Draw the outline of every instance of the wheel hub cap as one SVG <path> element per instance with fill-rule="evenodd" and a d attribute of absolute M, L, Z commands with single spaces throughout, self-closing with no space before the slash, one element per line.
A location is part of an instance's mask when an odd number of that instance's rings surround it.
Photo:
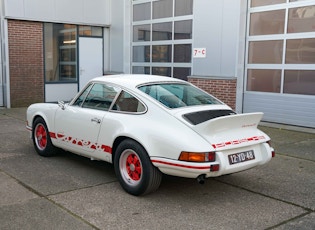
<path fill-rule="evenodd" d="M 135 181 L 136 181 L 140 180 L 142 172 L 142 168 L 141 163 L 139 159 L 136 154 L 129 154 L 126 160 L 126 166 L 127 172 L 130 178 L 131 179 Z"/>

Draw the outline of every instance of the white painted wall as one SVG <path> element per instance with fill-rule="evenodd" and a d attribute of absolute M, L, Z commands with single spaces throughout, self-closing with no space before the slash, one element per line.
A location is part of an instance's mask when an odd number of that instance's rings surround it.
<path fill-rule="evenodd" d="M 130 60 L 128 58 L 128 54 L 126 54 L 125 45 L 127 44 L 130 51 L 130 44 L 128 41 L 128 36 L 130 36 L 130 32 L 126 31 L 126 27 L 130 27 L 130 24 L 125 24 L 125 18 L 128 18 L 130 14 L 125 8 L 125 1 L 117 0 L 111 0 L 111 20 L 110 22 L 111 26 L 110 30 L 109 53 L 110 68 L 108 71 L 113 73 L 117 73 L 126 72 L 124 68 L 124 62 Z"/>
<path fill-rule="evenodd" d="M 74 98 L 78 91 L 78 86 L 75 82 L 74 84 L 46 84 L 45 87 L 45 102 L 50 102 L 65 101 L 65 102 L 69 101 Z"/>
<path fill-rule="evenodd" d="M 235 77 L 236 75 L 237 52 L 239 43 L 239 26 L 241 5 L 239 0 L 194 0 L 194 11 L 193 28 L 194 32 L 193 43 L 193 48 L 206 48 L 206 58 L 193 58 L 193 75 L 202 76 L 227 77 Z"/>
<path fill-rule="evenodd" d="M 45 21 L 52 22 L 68 23 L 81 24 L 98 25 L 102 26 L 109 25 L 110 17 L 109 18 L 110 6 L 110 0 L 4 0 L 5 4 L 5 18 L 11 18 L 25 20 Z"/>

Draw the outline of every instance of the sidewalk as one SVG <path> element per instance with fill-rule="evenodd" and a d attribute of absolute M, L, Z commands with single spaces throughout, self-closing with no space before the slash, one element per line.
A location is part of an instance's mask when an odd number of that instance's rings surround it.
<path fill-rule="evenodd" d="M 90 229 L 231 229 L 300 229 L 304 230 L 315 229 L 315 134 L 310 130 L 301 131 L 284 129 L 284 127 L 267 127 L 275 124 L 263 124 L 260 128 L 272 138 L 272 144 L 276 151 L 276 156 L 266 165 L 242 172 L 217 178 L 208 179 L 204 185 L 199 185 L 195 180 L 165 176 L 158 191 L 143 197 L 135 197 L 128 194 L 121 189 L 114 173 L 112 165 L 104 162 L 93 161 L 73 154 L 63 153 L 55 157 L 45 158 L 37 155 L 25 127 L 25 114 L 26 108 L 0 109 L 0 230 L 13 229 L 65 229 L 69 230 Z"/>

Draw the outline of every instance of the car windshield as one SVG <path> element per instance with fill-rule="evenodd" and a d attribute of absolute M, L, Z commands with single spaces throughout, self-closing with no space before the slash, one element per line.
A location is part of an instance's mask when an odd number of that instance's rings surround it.
<path fill-rule="evenodd" d="M 140 86 L 139 89 L 150 96 L 169 108 L 178 108 L 188 106 L 202 105 L 217 104 L 223 104 L 219 100 L 199 89 L 189 84 L 177 83 L 166 83 L 164 84 L 157 84 Z"/>

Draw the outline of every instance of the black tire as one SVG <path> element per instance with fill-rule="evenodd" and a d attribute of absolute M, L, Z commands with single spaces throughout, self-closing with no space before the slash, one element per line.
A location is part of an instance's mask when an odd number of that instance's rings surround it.
<path fill-rule="evenodd" d="M 32 135 L 32 136 L 34 147 L 37 153 L 41 156 L 47 157 L 55 155 L 57 153 L 57 149 L 52 144 L 48 129 L 46 124 L 43 118 L 39 117 L 37 118 L 36 118 L 33 124 Z"/>
<path fill-rule="evenodd" d="M 114 162 L 114 166 L 115 172 L 120 184 L 123 188 L 128 193 L 136 196 L 143 195 L 150 193 L 158 189 L 160 185 L 162 178 L 162 174 L 157 168 L 153 166 L 147 153 L 145 149 L 138 143 L 130 139 L 127 139 L 119 144 L 115 152 Z"/>

